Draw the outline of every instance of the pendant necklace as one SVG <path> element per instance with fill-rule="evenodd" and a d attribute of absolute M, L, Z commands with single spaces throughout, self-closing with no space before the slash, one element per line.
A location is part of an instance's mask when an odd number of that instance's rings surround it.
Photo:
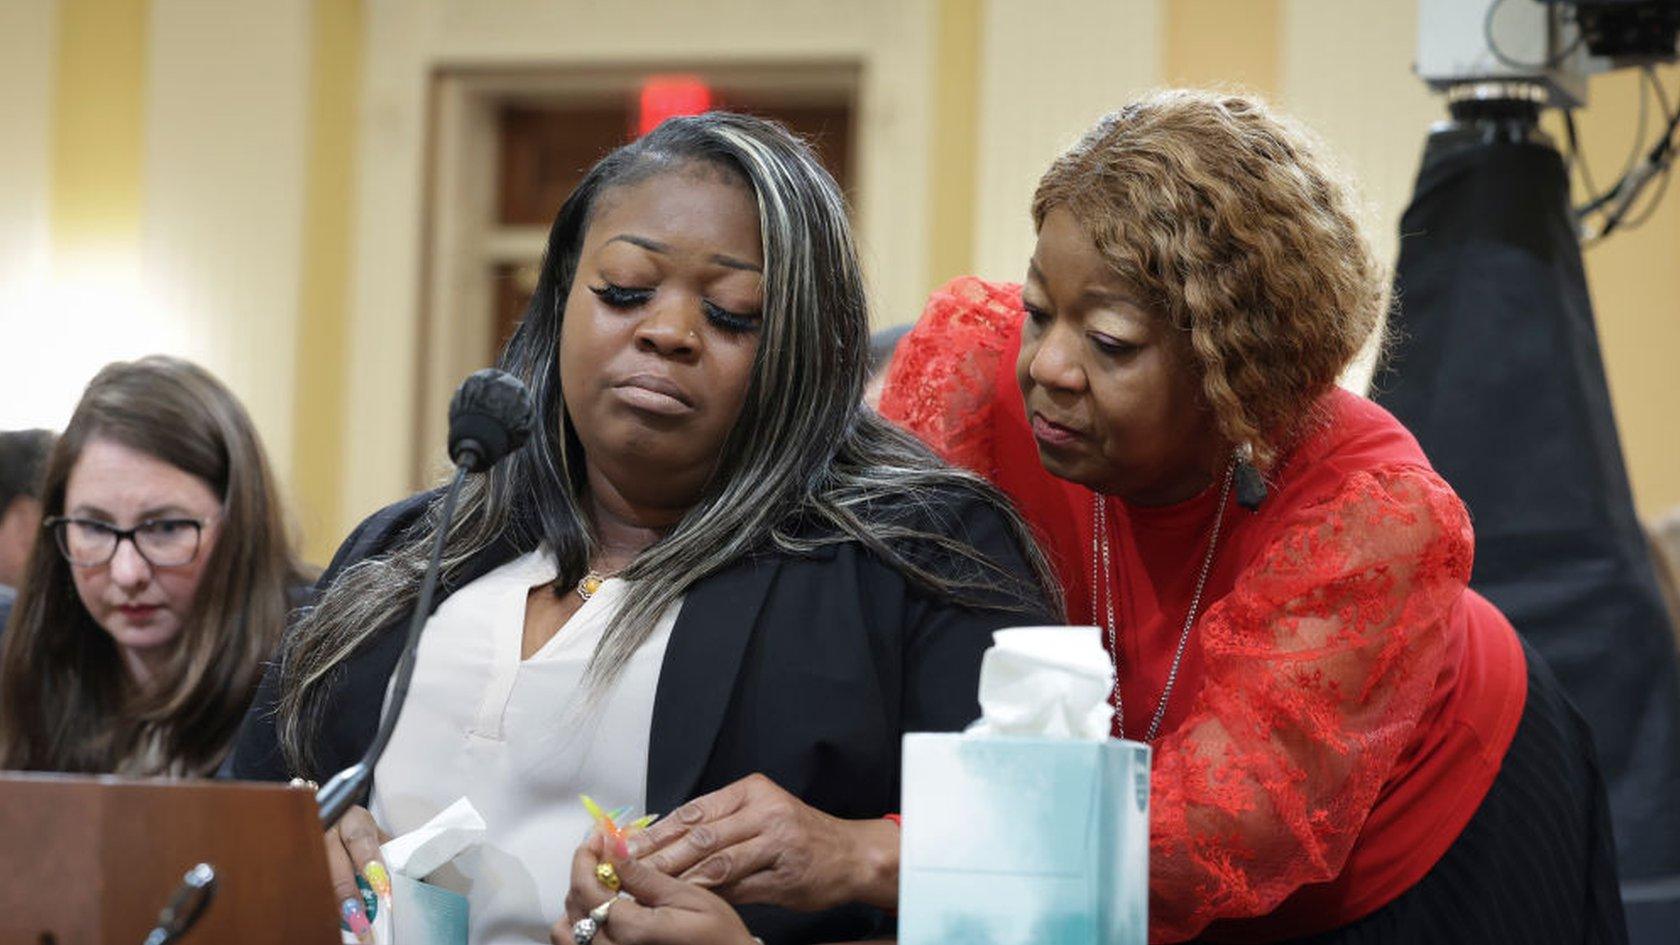
<path fill-rule="evenodd" d="M 1121 738 L 1125 738 L 1123 704 L 1120 682 L 1121 657 L 1118 642 L 1108 529 L 1106 496 L 1093 491 L 1092 589 L 1094 598 L 1101 578 L 1105 611 L 1102 623 L 1108 648 L 1114 661 L 1116 673 L 1111 697 L 1115 727 Z M 1204 589 L 1216 552 L 1226 507 L 1232 487 L 1235 469 L 1234 463 L 1227 468 L 1207 548 L 1196 583 L 1191 603 L 1185 619 L 1162 693 L 1144 738 L 1144 742 L 1151 742 L 1156 738 L 1165 715 L 1191 631 L 1198 614 Z M 1092 619 L 1097 623 L 1096 604 L 1093 598 Z"/>
<path fill-rule="evenodd" d="M 575 584 L 575 591 L 582 601 L 587 602 L 598 592 L 605 581 L 617 575 L 623 569 L 619 569 L 605 573 L 591 569 Z"/>

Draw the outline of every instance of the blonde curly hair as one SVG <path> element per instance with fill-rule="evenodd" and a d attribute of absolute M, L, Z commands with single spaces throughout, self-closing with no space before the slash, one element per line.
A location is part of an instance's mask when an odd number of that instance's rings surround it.
<path fill-rule="evenodd" d="M 1069 209 L 1119 276 L 1128 282 L 1142 302 L 1187 335 L 1188 349 L 1221 434 L 1233 444 L 1250 444 L 1259 466 L 1267 469 L 1313 414 L 1313 406 L 1354 358 L 1382 318 L 1387 280 L 1351 210 L 1349 195 L 1318 156 L 1310 135 L 1250 97 L 1190 90 L 1160 91 L 1105 117 L 1054 162 L 1038 184 L 1031 211 L 1037 228 L 1056 207 Z"/>

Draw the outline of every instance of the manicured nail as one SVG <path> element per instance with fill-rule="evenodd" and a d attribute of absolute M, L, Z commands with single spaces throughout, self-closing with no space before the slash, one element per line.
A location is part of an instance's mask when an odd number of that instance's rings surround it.
<path fill-rule="evenodd" d="M 636 819 L 629 824 L 630 828 L 636 830 L 643 830 L 649 827 L 660 818 L 660 814 L 648 814 Z"/>
<path fill-rule="evenodd" d="M 581 794 L 580 798 L 585 810 L 588 812 L 595 823 L 600 824 L 607 818 L 606 813 L 593 798 L 586 794 Z"/>
<path fill-rule="evenodd" d="M 587 795 L 579 795 L 585 808 L 605 835 L 612 839 L 621 836 L 621 831 L 611 814 L 602 809 L 597 802 Z"/>
<path fill-rule="evenodd" d="M 370 923 L 377 919 L 379 898 L 370 882 L 361 874 L 357 874 L 355 878 L 358 890 L 361 895 L 367 917 Z"/>
<path fill-rule="evenodd" d="M 361 941 L 367 941 L 372 928 L 365 913 L 360 896 L 346 898 L 340 905 L 342 920 L 349 930 Z"/>
<path fill-rule="evenodd" d="M 611 839 L 614 850 L 621 861 L 630 859 L 630 853 L 628 845 L 623 835 L 619 834 L 615 834 Z"/>
<path fill-rule="evenodd" d="M 392 888 L 389 876 L 385 868 L 381 862 L 374 860 L 365 865 L 362 872 L 373 889 L 378 895 L 387 897 L 391 895 Z"/>

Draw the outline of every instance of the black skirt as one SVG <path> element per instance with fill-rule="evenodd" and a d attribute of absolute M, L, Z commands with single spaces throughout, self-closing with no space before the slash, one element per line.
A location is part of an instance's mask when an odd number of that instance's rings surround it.
<path fill-rule="evenodd" d="M 1570 703 L 1541 658 L 1525 645 L 1529 687 L 1522 717 L 1498 773 L 1481 805 L 1439 862 L 1415 885 L 1375 912 L 1342 928 L 1292 941 L 1297 945 L 1504 945 L 1621 945 L 1627 941 L 1606 793 L 1586 723 Z"/>

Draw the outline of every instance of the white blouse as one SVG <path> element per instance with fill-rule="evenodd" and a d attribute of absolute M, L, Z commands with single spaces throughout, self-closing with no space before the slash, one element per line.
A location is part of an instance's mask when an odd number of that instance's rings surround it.
<path fill-rule="evenodd" d="M 548 943 L 548 928 L 563 916 L 573 853 L 593 826 L 578 797 L 586 792 L 606 808 L 626 807 L 643 814 L 651 717 L 666 644 L 681 607 L 680 599 L 660 618 L 655 631 L 609 688 L 589 696 L 582 687 L 583 672 L 612 614 L 622 605 L 627 584 L 610 578 L 531 659 L 520 659 L 528 590 L 555 579 L 557 568 L 541 549 L 501 566 L 449 596 L 426 624 L 406 705 L 386 752 L 376 768 L 371 810 L 380 826 L 396 836 L 419 827 L 463 795 L 470 799 L 488 825 L 483 843 L 433 874 L 429 881 L 464 894 L 469 900 L 469 940 L 474 943 Z"/>

